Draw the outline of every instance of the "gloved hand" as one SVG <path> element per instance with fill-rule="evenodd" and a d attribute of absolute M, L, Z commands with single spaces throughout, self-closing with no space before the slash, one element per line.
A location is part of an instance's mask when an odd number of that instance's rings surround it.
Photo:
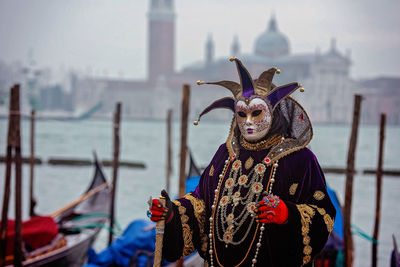
<path fill-rule="evenodd" d="M 172 207 L 172 203 L 166 190 L 162 190 L 161 192 L 161 196 L 165 197 L 165 206 L 161 205 L 159 199 L 153 199 L 149 205 L 149 210 L 147 211 L 147 215 L 150 219 L 151 221 L 156 222 L 160 220 L 166 220 L 166 223 L 170 222 L 170 221 L 174 215 Z"/>
<path fill-rule="evenodd" d="M 265 195 L 261 201 L 256 205 L 256 209 L 255 211 L 257 214 L 256 218 L 257 222 L 266 223 L 271 223 L 282 224 L 286 222 L 288 217 L 288 209 L 286 205 L 283 200 L 276 196 L 272 194 L 268 195 L 265 192 Z"/>

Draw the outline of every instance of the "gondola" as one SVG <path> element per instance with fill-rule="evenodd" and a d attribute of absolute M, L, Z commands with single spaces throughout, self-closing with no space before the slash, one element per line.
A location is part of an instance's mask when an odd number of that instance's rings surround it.
<path fill-rule="evenodd" d="M 63 208 L 50 215 L 54 220 L 58 227 L 58 233 L 51 243 L 47 245 L 25 253 L 24 256 L 23 266 L 35 267 L 36 266 L 57 266 L 61 267 L 66 266 L 71 267 L 82 266 L 86 263 L 88 249 L 93 243 L 102 227 L 107 223 L 111 197 L 111 187 L 106 179 L 100 164 L 96 159 L 94 165 L 95 169 L 94 176 L 88 188 L 81 197 Z M 7 264 L 12 264 L 12 257 L 8 257 Z"/>
<path fill-rule="evenodd" d="M 127 266 L 131 267 L 140 266 L 152 266 L 153 262 L 156 236 L 155 223 L 151 222 L 148 218 L 133 220 L 126 228 L 120 237 L 115 239 L 112 244 L 100 253 L 96 253 L 94 249 L 90 249 L 88 255 L 88 264 L 84 267 L 99 267 L 122 266 Z M 186 193 L 193 191 L 196 187 L 198 185 L 201 173 L 194 161 L 189 150 L 187 162 L 189 169 L 186 181 Z M 192 254 L 184 259 L 184 266 L 189 267 L 199 267 L 204 266 L 204 261 L 196 251 Z M 162 266 L 169 267 L 175 267 L 177 264 L 163 261 Z"/>

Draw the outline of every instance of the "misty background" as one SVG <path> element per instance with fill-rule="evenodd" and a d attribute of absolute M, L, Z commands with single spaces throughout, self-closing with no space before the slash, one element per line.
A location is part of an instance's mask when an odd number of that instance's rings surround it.
<path fill-rule="evenodd" d="M 400 36 L 399 32 L 400 20 L 398 13 L 400 2 L 396 0 L 384 0 L 380 1 L 366 0 L 347 1 L 343 0 L 268 1 L 258 0 L 243 1 L 239 0 L 199 1 L 175 1 L 176 21 L 176 70 L 202 57 L 204 43 L 208 34 L 212 33 L 216 46 L 216 56 L 228 56 L 229 46 L 234 35 L 238 34 L 242 52 L 251 52 L 255 37 L 267 27 L 268 20 L 272 13 L 276 14 L 280 30 L 289 36 L 293 53 L 311 52 L 318 48 L 328 47 L 330 38 L 336 38 L 339 47 L 351 50 L 351 57 L 354 62 L 351 73 L 354 78 L 385 76 L 400 76 Z M 7 62 L 26 61 L 30 50 L 39 66 L 67 70 L 72 69 L 112 77 L 145 78 L 147 66 L 147 16 L 149 1 L 115 0 L 116 1 L 96 0 L 81 1 L 41 0 L 30 1 L 16 0 L 1 0 L 0 5 L 0 59 Z"/>

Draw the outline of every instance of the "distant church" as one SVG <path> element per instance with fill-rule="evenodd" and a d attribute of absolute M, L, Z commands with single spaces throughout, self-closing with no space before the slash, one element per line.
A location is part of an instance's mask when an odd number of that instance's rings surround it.
<path fill-rule="evenodd" d="M 102 102 L 102 108 L 98 111 L 97 116 L 110 114 L 113 110 L 115 102 L 123 101 L 123 111 L 125 118 L 146 118 L 165 119 L 167 109 L 172 108 L 175 114 L 179 114 L 181 85 L 188 82 L 191 86 L 191 119 L 195 118 L 200 111 L 218 97 L 230 96 L 230 91 L 214 86 L 203 86 L 199 87 L 194 83 L 198 80 L 213 81 L 225 79 L 238 80 L 235 66 L 226 58 L 215 58 L 214 43 L 210 35 L 205 42 L 205 51 L 202 62 L 193 64 L 185 67 L 179 72 L 175 72 L 175 51 L 176 45 L 174 0 L 151 0 L 148 15 L 148 77 L 144 80 L 126 80 L 80 77 L 75 80 L 73 95 L 76 110 L 84 109 Z M 276 18 L 272 15 L 265 30 L 255 39 L 254 50 L 248 54 L 240 52 L 239 37 L 234 35 L 230 55 L 240 58 L 254 78 L 266 69 L 274 66 L 282 70 L 280 75 L 275 75 L 274 82 L 280 84 L 296 81 L 300 82 L 306 90 L 304 94 L 296 93 L 294 97 L 300 100 L 314 122 L 348 122 L 351 116 L 352 98 L 355 86 L 349 75 L 351 62 L 349 53 L 344 55 L 338 51 L 335 40 L 331 40 L 331 47 L 325 52 L 317 51 L 305 54 L 291 54 L 289 39 L 279 30 Z M 232 116 L 226 111 L 219 111 L 209 116 L 210 119 L 220 119 Z M 150 100 L 156 99 L 157 103 L 152 106 Z"/>

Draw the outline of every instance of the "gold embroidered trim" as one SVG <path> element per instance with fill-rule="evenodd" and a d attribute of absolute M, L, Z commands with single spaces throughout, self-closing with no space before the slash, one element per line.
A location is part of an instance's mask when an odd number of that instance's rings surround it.
<path fill-rule="evenodd" d="M 200 238 L 201 238 L 202 246 L 201 248 L 203 252 L 206 252 L 208 243 L 208 238 L 206 234 L 205 233 L 205 219 L 206 221 L 205 214 L 205 204 L 203 200 L 200 200 L 196 198 L 190 193 L 186 195 L 185 194 L 184 198 L 189 200 L 190 201 L 192 205 L 194 210 L 194 214 L 198 222 L 199 226 Z"/>
<path fill-rule="evenodd" d="M 334 224 L 334 220 L 331 218 L 329 214 L 325 214 L 324 217 L 324 221 L 327 226 L 327 229 L 329 233 L 331 233 L 333 229 Z"/>
<path fill-rule="evenodd" d="M 325 197 L 325 195 L 321 190 L 320 192 L 319 190 L 315 192 L 313 196 L 316 200 L 320 201 L 321 200 Z"/>
<path fill-rule="evenodd" d="M 275 134 L 277 135 L 274 135 L 265 140 L 255 143 L 250 143 L 244 139 L 243 135 L 240 136 L 240 144 L 243 148 L 247 150 L 258 151 L 264 150 L 272 146 L 276 145 L 280 143 L 282 139 L 282 137 L 283 136 Z"/>
<path fill-rule="evenodd" d="M 253 158 L 251 157 L 250 157 L 246 160 L 245 165 L 245 167 L 246 169 L 250 169 L 252 166 L 254 162 Z"/>
<path fill-rule="evenodd" d="M 189 200 L 193 206 L 195 213 L 196 218 L 197 218 L 202 215 L 204 214 L 202 214 L 205 210 L 205 206 L 204 201 L 196 198 L 190 193 L 184 196 L 184 198 Z"/>
<path fill-rule="evenodd" d="M 209 172 L 209 176 L 211 176 L 211 178 L 214 174 L 214 166 L 212 165 Z"/>
<path fill-rule="evenodd" d="M 189 219 L 189 218 L 186 214 L 186 208 L 182 206 L 180 202 L 176 200 L 172 201 L 178 208 L 179 212 L 181 216 L 182 228 L 184 244 L 183 251 L 183 255 L 184 257 L 190 255 L 195 249 L 193 244 L 192 237 L 193 234 L 191 230 L 189 225 L 187 223 Z"/>
<path fill-rule="evenodd" d="M 330 234 L 332 230 L 334 225 L 334 221 L 330 216 L 330 215 L 326 213 L 325 209 L 319 207 L 315 205 L 310 205 L 315 208 L 316 208 L 318 212 L 319 212 L 321 216 L 323 216 L 324 221 L 327 227 L 327 230 Z"/>
<path fill-rule="evenodd" d="M 289 189 L 290 196 L 291 195 L 295 195 L 298 185 L 298 183 L 295 183 L 291 185 Z"/>
<path fill-rule="evenodd" d="M 195 249 L 192 242 L 192 232 L 188 224 L 183 224 L 182 226 L 183 234 L 184 246 L 183 251 L 183 255 L 184 257 L 190 255 Z"/>
<path fill-rule="evenodd" d="M 309 206 L 305 204 L 299 204 L 297 205 L 296 205 L 299 211 L 301 217 L 302 231 L 304 248 L 303 251 L 304 255 L 303 260 L 303 264 L 307 264 L 311 260 L 311 256 L 312 248 L 313 247 L 309 246 L 310 241 L 309 232 L 309 224 L 311 224 L 311 221 L 315 214 L 315 211 Z"/>
<path fill-rule="evenodd" d="M 182 223 L 187 224 L 188 220 L 189 222 L 189 218 L 186 214 L 182 214 L 184 215 L 181 215 L 181 219 Z"/>

